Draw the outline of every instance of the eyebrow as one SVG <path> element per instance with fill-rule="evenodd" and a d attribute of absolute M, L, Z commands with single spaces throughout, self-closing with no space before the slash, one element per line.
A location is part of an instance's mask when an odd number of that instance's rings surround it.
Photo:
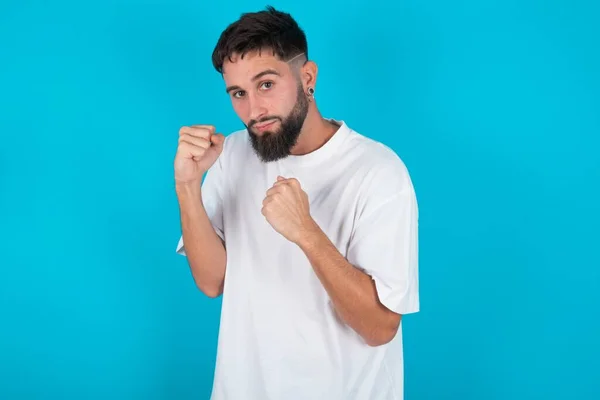
<path fill-rule="evenodd" d="M 279 72 L 274 69 L 267 69 L 263 71 L 255 75 L 255 76 L 250 80 L 255 81 L 261 78 L 266 75 L 271 75 L 282 76 Z M 238 90 L 242 89 L 237 85 L 233 85 L 226 88 L 226 93 L 228 93 L 234 90 Z"/>

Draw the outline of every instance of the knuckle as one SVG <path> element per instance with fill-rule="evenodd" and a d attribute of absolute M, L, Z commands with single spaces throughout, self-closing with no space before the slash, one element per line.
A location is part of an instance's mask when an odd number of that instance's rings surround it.
<path fill-rule="evenodd" d="M 193 128 L 199 133 L 205 135 L 209 135 L 210 133 L 214 133 L 216 129 L 215 126 L 211 125 L 202 124 L 198 124 L 196 125 L 192 125 L 192 129 Z"/>
<path fill-rule="evenodd" d="M 206 150 L 206 149 L 202 148 L 204 147 L 198 146 L 192 146 L 196 152 L 200 154 L 204 154 Z"/>
<path fill-rule="evenodd" d="M 207 139 L 210 135 L 209 131 L 208 130 L 203 128 L 199 128 L 197 131 L 197 136 L 202 139 Z"/>

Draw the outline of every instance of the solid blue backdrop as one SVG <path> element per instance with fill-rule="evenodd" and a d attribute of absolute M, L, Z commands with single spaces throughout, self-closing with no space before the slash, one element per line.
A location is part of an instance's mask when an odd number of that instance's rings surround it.
<path fill-rule="evenodd" d="M 592 1 L 403 1 L 285 2 L 272 3 L 295 16 L 308 35 L 310 55 L 320 66 L 316 97 L 325 116 L 345 120 L 351 127 L 392 147 L 405 160 L 413 178 L 420 205 L 421 312 L 405 318 L 406 399 L 600 399 L 600 258 L 598 252 L 600 164 L 600 98 L 599 5 Z M 195 287 L 184 258 L 174 253 L 180 230 L 171 169 L 180 125 L 209 122 L 226 134 L 241 127 L 224 92 L 223 82 L 210 64 L 210 54 L 221 30 L 243 12 L 261 10 L 267 3 L 235 1 L 114 1 L 2 2 L 0 13 L 0 399 L 207 399 L 211 390 L 221 300 L 206 299 Z"/>

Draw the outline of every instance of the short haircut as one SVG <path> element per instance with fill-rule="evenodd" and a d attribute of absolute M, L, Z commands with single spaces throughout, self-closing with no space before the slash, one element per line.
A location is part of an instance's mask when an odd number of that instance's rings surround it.
<path fill-rule="evenodd" d="M 307 38 L 304 32 L 290 14 L 276 10 L 273 6 L 268 6 L 262 11 L 242 14 L 238 20 L 230 24 L 221 34 L 212 54 L 212 62 L 215 69 L 222 74 L 225 59 L 232 61 L 231 57 L 236 54 L 242 57 L 249 52 L 258 51 L 270 51 L 282 61 L 287 61 L 303 53 L 308 60 Z"/>

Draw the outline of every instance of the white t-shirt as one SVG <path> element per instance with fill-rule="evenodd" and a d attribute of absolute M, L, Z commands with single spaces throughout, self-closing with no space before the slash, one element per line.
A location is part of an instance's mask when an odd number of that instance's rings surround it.
<path fill-rule="evenodd" d="M 262 163 L 254 153 L 246 130 L 236 132 L 226 137 L 222 154 L 207 174 L 203 183 L 203 203 L 217 233 L 226 243 L 227 259 L 212 400 L 403 400 L 403 348 L 401 327 L 392 342 L 379 346 L 370 346 L 352 329 L 339 320 L 327 294 L 303 252 L 273 229 L 261 213 L 262 201 L 278 175 L 297 178 L 309 197 L 311 216 L 351 264 L 364 271 L 374 279 L 380 300 L 386 307 L 402 315 L 419 311 L 418 276 L 418 209 L 414 189 L 405 165 L 391 149 L 350 129 L 345 123 L 331 120 L 341 125 L 333 137 L 318 150 L 304 156 L 290 156 L 277 162 Z M 186 255 L 181 237 L 176 252 Z"/>

